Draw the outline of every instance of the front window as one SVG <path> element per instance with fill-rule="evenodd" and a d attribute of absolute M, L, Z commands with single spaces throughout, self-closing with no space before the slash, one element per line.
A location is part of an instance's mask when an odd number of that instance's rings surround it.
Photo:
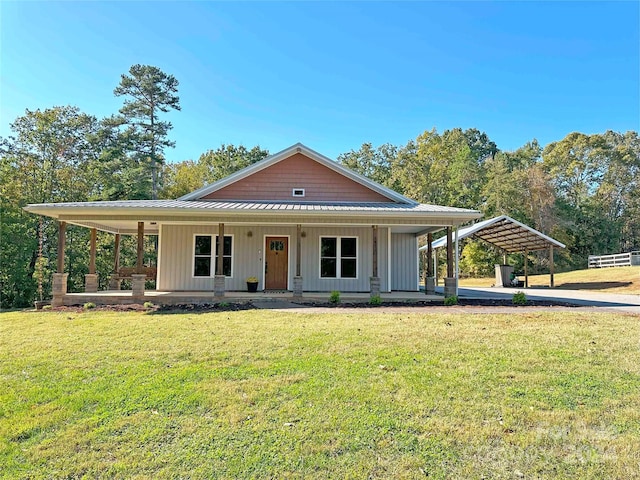
<path fill-rule="evenodd" d="M 217 235 L 196 235 L 194 247 L 194 277 L 211 277 L 215 275 L 217 270 L 217 254 L 218 250 L 217 241 Z M 225 236 L 223 243 L 223 274 L 228 277 L 232 277 L 232 247 L 233 241 L 232 236 Z"/>
<path fill-rule="evenodd" d="M 321 278 L 357 278 L 357 237 L 320 237 L 320 274 Z"/>

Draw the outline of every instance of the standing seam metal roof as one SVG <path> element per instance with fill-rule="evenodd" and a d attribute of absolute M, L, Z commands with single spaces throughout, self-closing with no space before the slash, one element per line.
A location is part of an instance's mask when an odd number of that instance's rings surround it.
<path fill-rule="evenodd" d="M 458 238 L 475 237 L 494 245 L 509 253 L 538 250 L 542 250 L 553 246 L 561 248 L 565 248 L 564 244 L 506 215 L 497 217 L 482 221 L 458 230 Z M 431 242 L 434 249 L 446 246 L 447 242 L 447 238 L 443 237 Z M 427 246 L 423 246 L 419 250 L 426 250 Z"/>

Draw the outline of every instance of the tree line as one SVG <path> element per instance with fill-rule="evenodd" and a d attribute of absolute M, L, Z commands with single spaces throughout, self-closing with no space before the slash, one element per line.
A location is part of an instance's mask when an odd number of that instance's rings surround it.
<path fill-rule="evenodd" d="M 0 308 L 28 306 L 38 297 L 48 297 L 57 247 L 57 222 L 25 213 L 21 208 L 29 203 L 135 199 L 176 198 L 267 157 L 270 152 L 257 146 L 251 148 L 225 144 L 207 151 L 197 159 L 167 164 L 164 151 L 174 145 L 169 133 L 173 125 L 162 118 L 169 110 L 180 110 L 177 79 L 152 66 L 134 65 L 114 89 L 114 95 L 125 98 L 120 111 L 101 119 L 71 106 L 58 106 L 26 112 L 11 123 L 11 135 L 0 139 Z M 440 132 L 429 130 L 404 145 L 386 144 L 376 147 L 369 143 L 338 156 L 337 161 L 370 178 L 420 202 L 483 210 L 486 218 L 504 213 L 548 234 L 568 245 L 558 260 L 558 269 L 586 267 L 587 256 L 640 249 L 640 143 L 637 132 L 591 134 L 573 133 L 542 148 L 535 139 L 514 151 L 502 151 L 485 133 L 475 129 L 453 129 Z M 89 230 L 70 226 L 67 232 L 65 271 L 69 273 L 69 290 L 81 291 L 87 271 Z M 481 243 L 470 241 L 462 249 L 461 272 L 465 275 L 489 275 L 500 253 Z M 113 235 L 99 233 L 96 267 L 103 288 L 113 267 Z M 135 265 L 135 239 L 124 237 L 121 247 L 121 265 Z M 155 262 L 154 242 L 150 239 L 145 253 L 147 262 Z M 533 262 L 544 270 L 546 260 L 542 255 Z"/>

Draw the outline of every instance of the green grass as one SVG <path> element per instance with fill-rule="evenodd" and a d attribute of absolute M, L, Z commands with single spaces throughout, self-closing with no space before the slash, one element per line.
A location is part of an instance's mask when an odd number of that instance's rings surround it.
<path fill-rule="evenodd" d="M 495 315 L 356 313 L 305 314 L 256 311 L 198 314 L 12 312 L 0 314 L 0 478 L 489 478 L 637 478 L 640 471 L 640 318 L 578 311 Z"/>
<path fill-rule="evenodd" d="M 598 291 L 609 293 L 630 294 L 640 294 L 640 267 L 636 266 L 622 267 L 577 270 L 571 272 L 555 273 L 554 280 L 555 288 Z M 485 278 L 472 278 L 460 279 L 460 286 L 492 287 L 495 282 L 495 276 Z M 529 287 L 544 286 L 549 286 L 549 274 L 529 275 Z M 524 275 L 520 272 L 519 278 L 524 281 Z"/>

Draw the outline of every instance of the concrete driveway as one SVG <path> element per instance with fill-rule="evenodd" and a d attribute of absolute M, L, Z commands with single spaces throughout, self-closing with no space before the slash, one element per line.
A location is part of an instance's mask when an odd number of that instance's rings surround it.
<path fill-rule="evenodd" d="M 489 288 L 475 287 L 459 288 L 459 297 L 464 298 L 497 299 L 511 299 L 514 293 L 521 291 L 525 293 L 528 298 L 534 300 L 544 300 L 561 301 L 581 306 L 596 307 L 614 311 L 626 312 L 640 314 L 640 295 L 604 293 L 581 290 L 571 290 L 544 288 L 507 288 L 493 287 Z M 437 291 L 442 293 L 443 287 L 437 287 Z"/>

